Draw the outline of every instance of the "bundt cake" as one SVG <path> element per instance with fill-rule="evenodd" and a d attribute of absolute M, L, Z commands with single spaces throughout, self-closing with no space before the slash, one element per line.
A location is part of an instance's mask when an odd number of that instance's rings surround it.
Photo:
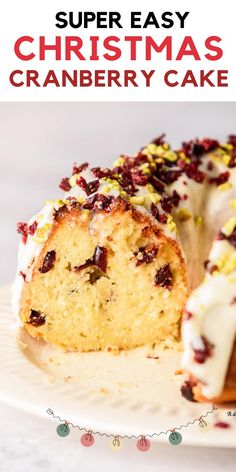
<path fill-rule="evenodd" d="M 179 343 L 182 317 L 183 364 L 190 376 L 182 388 L 183 395 L 192 400 L 236 399 L 236 374 L 233 349 L 236 329 L 236 313 L 234 307 L 236 290 L 236 137 L 230 136 L 226 145 L 212 139 L 194 140 L 184 143 L 181 149 L 173 151 L 162 135 L 133 156 L 120 156 L 111 168 L 92 167 L 87 164 L 74 165 L 71 178 L 63 178 L 59 186 L 65 193 L 61 200 L 47 201 L 45 207 L 27 223 L 18 223 L 17 229 L 21 236 L 17 274 L 13 288 L 13 307 L 25 328 L 32 336 L 73 351 L 129 349 L 146 344 L 164 344 L 173 349 Z"/>

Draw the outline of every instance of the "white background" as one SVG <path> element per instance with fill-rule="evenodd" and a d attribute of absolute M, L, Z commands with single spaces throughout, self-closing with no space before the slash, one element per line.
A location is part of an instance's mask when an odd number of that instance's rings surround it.
<path fill-rule="evenodd" d="M 236 37 L 235 22 L 235 12 L 236 8 L 234 0 L 210 0 L 198 2 L 191 2 L 187 0 L 172 0 L 164 1 L 146 0 L 144 4 L 141 0 L 129 0 L 129 2 L 119 2 L 112 0 L 85 0 L 69 0 L 65 1 L 51 0 L 47 2 L 37 2 L 29 0 L 3 2 L 1 8 L 0 49 L 0 100 L 59 100 L 63 101 L 102 100 L 166 101 L 180 100 L 236 100 L 236 83 L 235 50 Z M 191 35 L 196 43 L 200 56 L 204 59 L 195 62 L 192 57 L 187 56 L 181 61 L 165 61 L 164 53 L 154 56 L 152 61 L 145 62 L 143 45 L 138 46 L 138 56 L 135 62 L 129 61 L 127 51 L 122 58 L 117 61 L 106 61 L 102 58 L 92 64 L 86 61 L 54 61 L 54 52 L 48 52 L 47 61 L 41 63 L 37 58 L 27 62 L 19 60 L 14 56 L 14 44 L 17 38 L 24 35 L 30 35 L 35 38 L 34 51 L 37 55 L 37 37 L 45 34 L 49 43 L 53 43 L 55 36 L 76 35 L 83 37 L 85 44 L 85 55 L 89 55 L 87 37 L 93 35 L 98 35 L 102 38 L 111 34 L 122 37 L 126 35 L 150 35 L 160 44 L 166 35 L 173 35 L 173 55 L 175 59 L 184 35 Z M 63 69 L 87 69 L 88 67 L 100 69 L 157 69 L 155 77 L 152 82 L 152 87 L 106 88 L 57 88 L 53 85 L 43 88 L 31 87 L 14 88 L 9 83 L 9 73 L 16 69 L 38 69 L 42 80 L 50 68 L 59 71 Z M 55 27 L 55 14 L 59 11 L 79 11 L 77 10 L 98 11 L 120 10 L 123 19 L 124 29 L 96 29 L 93 25 L 87 30 L 69 28 L 59 29 Z M 194 88 L 191 84 L 183 88 L 177 87 L 169 88 L 162 81 L 163 73 L 170 69 L 179 69 L 178 79 L 182 78 L 186 69 L 194 69 L 198 81 L 200 68 L 206 71 L 213 69 L 229 69 L 229 88 L 212 88 L 208 86 L 201 88 Z M 159 19 L 162 12 L 176 10 L 182 12 L 191 11 L 185 23 L 186 27 L 180 30 L 177 24 L 174 28 L 168 29 L 151 27 L 144 30 L 129 28 L 130 11 L 143 11 L 143 19 L 149 11 L 154 11 Z M 208 61 L 204 58 L 205 50 L 204 44 L 206 37 L 216 35 L 222 37 L 223 57 L 220 61 Z M 29 50 L 28 45 L 24 50 Z"/>

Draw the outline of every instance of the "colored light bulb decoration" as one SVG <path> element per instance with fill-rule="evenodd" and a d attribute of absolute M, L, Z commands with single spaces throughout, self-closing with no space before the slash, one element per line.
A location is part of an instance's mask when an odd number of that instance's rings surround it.
<path fill-rule="evenodd" d="M 56 430 L 58 435 L 61 437 L 65 437 L 69 435 L 70 431 L 70 429 L 67 423 L 63 423 L 58 425 Z"/>
<path fill-rule="evenodd" d="M 94 443 L 94 438 L 91 432 L 92 431 L 90 431 L 86 433 L 81 436 L 81 440 L 80 440 L 82 445 L 86 447 L 91 447 Z"/>
<path fill-rule="evenodd" d="M 169 436 L 169 440 L 170 444 L 175 445 L 179 445 L 182 441 L 182 435 L 180 433 L 176 431 L 172 431 Z"/>
<path fill-rule="evenodd" d="M 142 452 L 145 452 L 149 450 L 151 446 L 151 445 L 150 441 L 146 438 L 144 437 L 146 436 L 141 436 L 140 440 L 139 438 L 138 440 L 136 446 L 137 444 L 137 449 Z"/>
<path fill-rule="evenodd" d="M 206 420 L 201 417 L 199 418 L 198 429 L 202 432 L 206 432 L 210 430 L 211 428 L 210 424 L 209 423 L 208 424 Z"/>
<path fill-rule="evenodd" d="M 117 451 L 121 450 L 121 442 L 119 436 L 115 436 L 112 440 L 110 445 L 112 450 Z"/>

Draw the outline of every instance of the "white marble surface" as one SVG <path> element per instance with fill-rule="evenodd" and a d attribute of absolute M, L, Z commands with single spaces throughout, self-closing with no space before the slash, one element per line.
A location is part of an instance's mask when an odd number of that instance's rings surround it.
<path fill-rule="evenodd" d="M 59 437 L 56 433 L 57 422 L 48 418 L 42 419 L 36 418 L 7 406 L 0 404 L 0 418 L 1 422 L 0 435 L 0 472 L 66 472 L 87 472 L 94 471 L 105 472 L 126 470 L 152 472 L 156 471 L 177 472 L 214 472 L 231 472 L 235 471 L 236 451 L 231 449 L 199 448 L 158 444 L 153 444 L 150 450 L 144 453 L 137 451 L 135 442 L 130 440 L 122 441 L 122 448 L 118 452 L 111 449 L 109 440 L 96 437 L 94 445 L 90 448 L 86 448 L 80 445 L 80 435 L 77 431 L 73 431 L 65 438 Z"/>
<path fill-rule="evenodd" d="M 12 280 L 15 268 L 17 238 L 15 230 L 16 221 L 26 219 L 40 208 L 45 199 L 57 195 L 56 186 L 61 177 L 68 174 L 73 160 L 83 161 L 88 159 L 95 164 L 108 164 L 121 152 L 134 152 L 137 148 L 164 130 L 168 132 L 168 138 L 177 146 L 182 139 L 188 139 L 197 135 L 211 135 L 223 140 L 228 133 L 236 132 L 233 126 L 236 114 L 236 104 L 180 104 L 133 104 L 125 103 L 91 104 L 9 103 L 0 103 L 0 226 L 0 258 L 1 262 L 0 283 L 7 283 Z M 235 470 L 236 454 L 234 450 L 227 450 L 154 444 L 148 453 L 139 453 L 132 441 L 124 441 L 122 449 L 118 452 L 112 451 L 107 440 L 98 438 L 92 448 L 86 449 L 80 445 L 78 432 L 73 432 L 66 438 L 61 438 L 56 435 L 56 424 L 48 418 L 39 419 L 0 403 L 0 472 L 36 472 L 89 471 L 116 472 L 121 470 L 182 472 L 231 471 Z"/>

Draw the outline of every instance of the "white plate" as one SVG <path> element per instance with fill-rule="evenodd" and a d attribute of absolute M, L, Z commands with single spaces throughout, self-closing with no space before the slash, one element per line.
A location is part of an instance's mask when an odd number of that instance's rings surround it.
<path fill-rule="evenodd" d="M 46 417 L 49 408 L 63 419 L 88 430 L 117 435 L 154 435 L 150 440 L 167 442 L 169 433 L 162 433 L 185 425 L 212 410 L 212 405 L 191 403 L 183 399 L 180 394 L 180 386 L 183 381 L 183 375 L 175 375 L 175 371 L 180 368 L 180 354 L 163 351 L 158 352 L 159 359 L 146 358 L 150 351 L 146 348 L 138 349 L 116 355 L 109 353 L 65 353 L 44 343 L 32 339 L 24 330 L 20 330 L 13 317 L 10 307 L 10 287 L 1 287 L 0 292 L 0 363 L 1 379 L 0 396 L 2 400 L 34 414 Z M 227 412 L 236 410 L 236 404 L 208 413 L 207 422 L 211 427 L 209 431 L 203 433 L 197 419 L 193 424 L 181 429 L 183 439 L 182 444 L 228 447 L 236 447 L 236 416 L 228 417 Z M 230 428 L 224 430 L 213 426 L 219 420 L 230 423 Z"/>

